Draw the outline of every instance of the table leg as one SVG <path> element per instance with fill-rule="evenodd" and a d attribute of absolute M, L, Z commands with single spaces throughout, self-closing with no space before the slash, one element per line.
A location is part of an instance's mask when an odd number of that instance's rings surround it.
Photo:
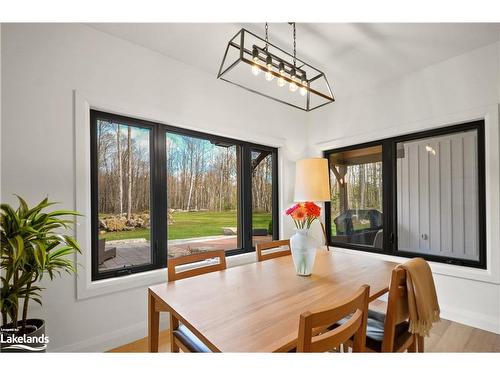
<path fill-rule="evenodd" d="M 159 342 L 159 311 L 156 310 L 155 305 L 155 299 L 154 295 L 150 292 L 148 292 L 148 348 L 149 352 L 158 352 Z"/>

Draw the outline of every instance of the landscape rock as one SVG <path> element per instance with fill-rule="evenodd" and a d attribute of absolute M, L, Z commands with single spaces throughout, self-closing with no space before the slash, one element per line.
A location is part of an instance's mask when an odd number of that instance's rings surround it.
<path fill-rule="evenodd" d="M 130 219 L 127 219 L 127 214 L 119 215 L 108 215 L 99 219 L 99 229 L 104 232 L 127 231 L 143 228 L 150 228 L 150 213 L 132 213 Z M 174 224 L 173 215 L 174 210 L 170 209 L 168 213 L 167 220 L 168 225 Z"/>

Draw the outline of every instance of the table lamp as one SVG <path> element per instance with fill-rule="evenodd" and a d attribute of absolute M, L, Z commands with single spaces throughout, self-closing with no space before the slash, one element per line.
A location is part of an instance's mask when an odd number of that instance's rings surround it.
<path fill-rule="evenodd" d="M 304 202 L 308 201 L 317 202 L 325 202 L 330 201 L 330 185 L 328 159 L 324 158 L 310 158 L 306 159 L 303 159 L 296 162 L 295 187 L 294 202 Z M 320 222 L 325 238 L 325 243 L 328 250 L 329 250 L 327 240 L 325 227 L 321 219 Z"/>

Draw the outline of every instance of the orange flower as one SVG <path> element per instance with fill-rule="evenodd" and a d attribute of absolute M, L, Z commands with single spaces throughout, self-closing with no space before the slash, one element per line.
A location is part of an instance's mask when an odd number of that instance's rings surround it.
<path fill-rule="evenodd" d="M 312 202 L 305 202 L 305 204 L 304 204 L 307 214 L 307 216 L 311 218 L 315 218 L 319 217 L 321 212 L 321 208 L 319 206 Z"/>
<path fill-rule="evenodd" d="M 307 212 L 305 208 L 301 203 L 292 213 L 291 215 L 294 220 L 296 220 L 300 221 L 305 219 L 307 215 Z"/>

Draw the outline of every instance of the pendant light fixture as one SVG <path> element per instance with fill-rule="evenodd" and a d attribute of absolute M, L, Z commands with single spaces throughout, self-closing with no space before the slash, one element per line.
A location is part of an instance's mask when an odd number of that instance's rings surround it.
<path fill-rule="evenodd" d="M 219 70 L 217 78 L 233 84 L 252 92 L 291 106 L 307 111 L 312 110 L 333 102 L 334 98 L 325 74 L 311 65 L 297 58 L 296 37 L 296 23 L 290 23 L 292 30 L 293 53 L 291 54 L 269 42 L 269 27 L 266 22 L 264 39 L 243 28 L 229 41 Z M 264 79 L 259 75 L 262 71 Z M 275 77 L 277 84 L 273 83 Z"/>

